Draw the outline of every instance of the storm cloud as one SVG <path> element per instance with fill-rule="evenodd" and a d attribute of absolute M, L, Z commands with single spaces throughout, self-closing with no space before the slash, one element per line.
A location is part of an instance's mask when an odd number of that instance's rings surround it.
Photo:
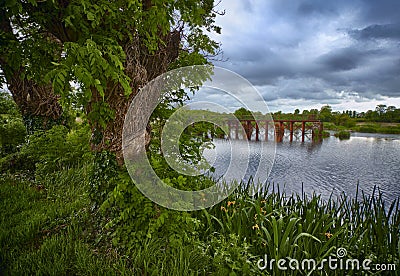
<path fill-rule="evenodd" d="M 400 22 L 398 14 L 400 7 L 400 1 L 369 1 L 365 0 L 349 1 L 345 0 L 331 1 L 248 0 L 236 1 L 225 0 L 216 8 L 226 11 L 225 15 L 217 18 L 217 24 L 222 27 L 222 34 L 212 38 L 222 43 L 225 61 L 214 62 L 215 65 L 229 69 L 242 75 L 256 86 L 266 101 L 273 106 L 277 103 L 294 102 L 305 107 L 311 107 L 317 105 L 330 104 L 339 108 L 345 108 L 353 103 L 355 107 L 373 106 L 377 101 L 391 102 L 400 100 Z M 281 106 L 283 110 L 290 110 L 292 106 Z"/>

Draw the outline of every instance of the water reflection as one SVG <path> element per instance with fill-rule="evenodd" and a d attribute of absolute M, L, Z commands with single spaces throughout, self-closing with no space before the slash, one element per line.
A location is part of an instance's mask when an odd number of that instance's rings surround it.
<path fill-rule="evenodd" d="M 319 143 L 306 142 L 302 143 L 298 141 L 291 142 L 287 141 L 277 144 L 275 161 L 267 181 L 271 183 L 279 184 L 288 193 L 301 193 L 303 182 L 305 192 L 309 194 L 315 192 L 327 199 L 331 194 L 340 195 L 343 191 L 346 195 L 354 196 L 356 192 L 356 186 L 359 181 L 360 188 L 370 195 L 375 185 L 382 190 L 384 198 L 391 200 L 400 196 L 400 135 L 369 134 L 353 133 L 350 140 L 340 140 L 334 137 L 330 137 Z M 222 175 L 229 162 L 238 163 L 238 166 L 242 166 L 245 160 L 231 160 L 227 158 L 219 158 L 218 154 L 225 156 L 224 150 L 226 141 L 216 140 L 217 157 L 214 165 L 216 169 L 215 176 Z M 260 143 L 266 142 L 250 142 L 251 147 L 247 171 L 243 180 L 247 181 L 257 169 L 260 153 Z M 241 151 L 241 141 L 237 141 L 233 149 Z"/>

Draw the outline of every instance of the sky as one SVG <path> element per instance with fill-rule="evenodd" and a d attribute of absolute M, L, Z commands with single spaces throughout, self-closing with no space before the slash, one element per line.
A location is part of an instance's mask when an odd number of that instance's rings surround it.
<path fill-rule="evenodd" d="M 293 112 L 297 107 L 301 110 L 321 107 L 328 104 L 335 110 L 350 110 L 365 111 L 381 104 L 400 106 L 400 0 L 387 1 L 363 0 L 308 1 L 304 0 L 295 1 L 283 0 L 223 0 L 216 9 L 225 11 L 225 15 L 217 17 L 216 22 L 222 29 L 222 35 L 212 35 L 213 39 L 221 43 L 223 54 L 222 61 L 213 61 L 214 65 L 234 71 L 250 81 L 258 90 L 272 111 Z M 225 104 L 234 109 L 236 104 L 226 99 Z M 203 101 L 213 93 L 203 93 Z"/>

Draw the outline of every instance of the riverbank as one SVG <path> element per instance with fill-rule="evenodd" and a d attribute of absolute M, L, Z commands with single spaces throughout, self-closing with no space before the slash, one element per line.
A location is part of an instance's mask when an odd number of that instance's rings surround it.
<path fill-rule="evenodd" d="M 109 219 L 94 212 L 88 194 L 87 167 L 57 172 L 40 181 L 22 180 L 15 176 L 2 177 L 0 181 L 0 231 L 0 274 L 91 275 L 107 274 L 138 275 L 259 275 L 263 273 L 275 275 L 282 272 L 276 263 L 267 268 L 260 266 L 260 259 L 294 259 L 300 262 L 305 259 L 315 259 L 318 265 L 323 258 L 337 258 L 340 249 L 347 254 L 341 257 L 361 260 L 371 259 L 369 266 L 374 270 L 376 264 L 385 264 L 385 269 L 397 276 L 400 263 L 400 243 L 399 239 L 400 223 L 399 201 L 384 203 L 377 191 L 370 198 L 357 191 L 357 200 L 351 200 L 344 195 L 324 201 L 318 196 L 294 195 L 290 196 L 278 191 L 260 191 L 253 196 L 246 187 L 241 187 L 220 203 L 208 209 L 190 213 L 169 211 L 159 206 L 153 206 L 160 212 L 150 223 L 160 223 L 160 219 L 168 218 L 164 226 L 164 238 L 148 235 L 144 240 L 133 240 L 128 228 L 124 230 L 126 241 L 118 244 L 112 242 L 113 232 L 104 228 L 104 221 Z M 325 275 L 335 272 L 327 265 L 315 271 Z M 171 244 L 171 239 L 176 241 L 184 237 L 186 242 L 176 247 Z M 135 244 L 133 252 L 124 250 L 127 243 Z M 304 273 L 312 273 L 310 268 L 300 269 Z M 192 229 L 186 229 L 187 223 L 194 223 Z M 352 269 L 357 275 L 360 269 Z M 145 214 L 139 209 L 133 211 Z M 180 222 L 179 217 L 186 219 Z"/>
<path fill-rule="evenodd" d="M 332 123 L 326 122 L 324 124 L 324 130 L 343 131 L 357 132 L 366 133 L 370 133 L 393 134 L 400 134 L 400 123 L 390 123 L 368 122 L 357 122 L 355 126 L 348 127 L 344 126 L 338 126 Z"/>

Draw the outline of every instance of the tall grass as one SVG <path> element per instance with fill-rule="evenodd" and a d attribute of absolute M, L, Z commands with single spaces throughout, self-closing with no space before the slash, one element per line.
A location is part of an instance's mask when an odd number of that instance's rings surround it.
<path fill-rule="evenodd" d="M 0 182 L 0 256 L 0 275 L 205 275 L 209 268 L 210 257 L 205 254 L 193 244 L 172 250 L 165 247 L 166 241 L 150 238 L 141 242 L 136 251 L 130 255 L 125 255 L 123 249 L 112 247 L 108 232 L 103 229 L 104 217 L 98 216 L 93 212 L 88 193 L 91 167 L 85 167 L 54 172 L 46 177 L 40 178 L 34 181 L 22 181 L 10 175 L 2 175 Z"/>
<path fill-rule="evenodd" d="M 314 193 L 310 196 L 305 194 L 288 195 L 274 185 L 257 189 L 251 181 L 245 185 L 240 185 L 227 199 L 208 209 L 191 213 L 192 217 L 198 219 L 201 226 L 191 242 L 176 248 L 169 248 L 165 239 L 150 238 L 140 241 L 135 251 L 129 254 L 121 248 L 110 246 L 110 233 L 101 229 L 103 224 L 95 221 L 88 194 L 90 167 L 83 167 L 54 173 L 36 182 L 21 181 L 11 177 L 3 177 L 0 182 L 0 274 L 25 275 L 35 274 L 54 275 L 90 275 L 94 274 L 151 275 L 360 275 L 361 270 L 347 271 L 332 271 L 327 267 L 319 271 L 306 270 L 282 271 L 274 264 L 272 268 L 261 271 L 256 262 L 267 255 L 269 259 L 301 260 L 311 258 L 318 262 L 335 255 L 338 248 L 346 248 L 347 258 L 370 259 L 375 263 L 394 264 L 400 268 L 400 221 L 399 200 L 390 203 L 384 202 L 380 191 L 376 188 L 370 196 L 357 189 L 356 198 L 350 198 L 343 194 L 338 197 L 331 196 L 326 202 Z M 388 271 L 387 275 L 399 275 L 398 271 Z"/>
<path fill-rule="evenodd" d="M 83 234 L 90 229 L 90 213 L 88 212 L 90 205 L 86 192 L 89 167 L 81 168 L 56 172 L 43 179 L 33 182 L 21 181 L 12 176 L 3 175 L 0 181 L 0 245 L 0 275 L 31 275 L 35 274 L 42 275 L 84 275 L 113 274 L 118 270 L 124 270 L 125 264 L 118 259 L 105 257 L 100 258 L 93 252 L 93 248 Z"/>
<path fill-rule="evenodd" d="M 304 192 L 300 195 L 287 195 L 279 190 L 263 189 L 253 195 L 252 182 L 239 187 L 230 197 L 219 204 L 199 214 L 206 226 L 203 237 L 219 235 L 226 237 L 233 235 L 243 242 L 249 243 L 248 259 L 256 260 L 266 255 L 271 259 L 293 259 L 300 260 L 311 258 L 320 261 L 336 254 L 337 248 L 346 248 L 348 258 L 356 258 L 362 261 L 367 258 L 376 263 L 393 263 L 400 267 L 400 243 L 399 239 L 400 231 L 400 212 L 398 199 L 387 206 L 382 197 L 382 193 L 375 189 L 372 195 L 359 194 L 357 189 L 357 197 L 352 199 L 343 194 L 339 197 L 324 201 L 317 195 L 307 196 Z M 287 272 L 279 270 L 276 264 L 270 272 L 274 275 L 294 275 L 300 271 Z M 322 271 L 306 271 L 323 275 L 331 275 L 345 273 L 330 271 L 328 267 Z M 351 271 L 347 274 L 359 275 L 360 271 Z M 391 271 L 392 276 L 399 272 Z"/>

